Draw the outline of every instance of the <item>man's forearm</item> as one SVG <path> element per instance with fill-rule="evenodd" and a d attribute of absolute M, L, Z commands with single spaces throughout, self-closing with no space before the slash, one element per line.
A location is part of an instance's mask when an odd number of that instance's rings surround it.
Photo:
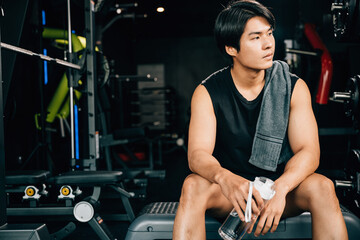
<path fill-rule="evenodd" d="M 228 174 L 232 173 L 231 172 L 221 166 L 217 159 L 215 159 L 212 155 L 207 153 L 207 152 L 199 150 L 190 153 L 189 155 L 189 167 L 191 171 L 205 178 L 211 182 L 215 183 L 219 183 L 224 175 Z"/>
<path fill-rule="evenodd" d="M 285 194 L 291 191 L 295 188 L 310 175 L 315 172 L 319 164 L 319 153 L 303 149 L 296 153 L 288 162 L 285 167 L 284 172 L 275 182 L 277 192 L 281 192 Z"/>

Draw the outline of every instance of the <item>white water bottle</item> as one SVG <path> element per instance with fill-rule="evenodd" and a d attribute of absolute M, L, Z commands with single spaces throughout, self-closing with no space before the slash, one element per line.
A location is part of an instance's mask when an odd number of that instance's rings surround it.
<path fill-rule="evenodd" d="M 219 229 L 218 232 L 221 237 L 226 240 L 240 240 L 245 234 L 249 228 L 256 219 L 252 219 L 251 209 L 252 189 L 253 185 L 260 194 L 263 199 L 264 204 L 269 200 L 275 195 L 274 184 L 272 180 L 265 177 L 256 177 L 254 182 L 250 182 L 249 192 L 245 214 L 245 221 L 241 221 L 235 209 L 232 210 L 224 222 Z M 263 209 L 259 209 L 260 211 Z"/>

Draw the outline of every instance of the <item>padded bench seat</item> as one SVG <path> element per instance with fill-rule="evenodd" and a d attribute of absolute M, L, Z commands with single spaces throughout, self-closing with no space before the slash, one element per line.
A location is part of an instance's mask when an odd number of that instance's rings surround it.
<path fill-rule="evenodd" d="M 148 205 L 142 210 L 137 218 L 130 224 L 125 240 L 136 240 L 140 239 L 144 240 L 165 239 L 172 239 L 172 235 L 173 225 L 178 204 L 177 202 L 157 202 Z M 243 239 L 311 239 L 311 218 L 310 213 L 306 212 L 298 216 L 285 219 L 280 222 L 276 232 L 255 238 L 253 234 L 246 234 Z M 348 230 L 349 236 L 349 240 L 358 240 L 360 235 L 360 219 L 353 214 L 343 209 L 343 214 Z M 206 216 L 206 233 L 207 239 L 221 239 L 218 233 L 218 229 L 222 224 L 210 216 Z"/>
<path fill-rule="evenodd" d="M 6 172 L 6 177 L 5 181 L 7 185 L 23 185 L 36 184 L 48 182 L 54 183 L 59 185 L 64 184 L 70 184 L 98 186 L 102 185 L 113 184 L 120 182 L 123 178 L 123 171 L 76 171 L 66 172 L 54 177 L 50 178 L 51 174 L 49 171 L 43 170 L 22 170 L 20 171 L 10 171 Z"/>
<path fill-rule="evenodd" d="M 70 172 L 66 172 L 52 178 L 50 181 L 55 184 L 59 185 L 66 184 L 70 185 L 89 186 L 100 186 L 112 184 L 115 184 L 123 180 L 123 171 L 72 171 Z"/>
<path fill-rule="evenodd" d="M 22 170 L 18 171 L 7 171 L 6 174 L 5 181 L 6 185 L 34 185 L 44 183 L 51 175 L 52 174 L 48 171 L 44 170 Z"/>

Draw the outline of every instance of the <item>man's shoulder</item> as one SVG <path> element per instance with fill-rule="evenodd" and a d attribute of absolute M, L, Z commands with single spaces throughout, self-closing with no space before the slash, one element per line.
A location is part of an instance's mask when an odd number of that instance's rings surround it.
<path fill-rule="evenodd" d="M 228 67 L 225 67 L 216 71 L 210 75 L 200 83 L 202 84 L 206 84 L 210 82 L 215 82 L 222 79 L 226 78 L 228 72 L 230 68 L 230 66 L 226 66 Z"/>

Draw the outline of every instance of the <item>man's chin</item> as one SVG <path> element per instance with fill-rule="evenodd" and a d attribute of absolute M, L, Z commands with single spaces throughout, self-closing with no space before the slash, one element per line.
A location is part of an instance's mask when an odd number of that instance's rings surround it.
<path fill-rule="evenodd" d="M 272 59 L 271 61 L 267 61 L 267 62 L 260 65 L 260 64 L 255 68 L 258 70 L 265 70 L 272 67 L 273 63 Z"/>
<path fill-rule="evenodd" d="M 259 65 L 259 70 L 265 70 L 271 67 L 272 67 L 273 63 L 273 60 L 269 60 L 263 63 L 264 64 Z"/>
<path fill-rule="evenodd" d="M 265 64 L 268 66 L 264 69 L 267 69 L 271 67 L 272 67 L 273 63 L 273 60 L 269 61 L 268 64 Z"/>

